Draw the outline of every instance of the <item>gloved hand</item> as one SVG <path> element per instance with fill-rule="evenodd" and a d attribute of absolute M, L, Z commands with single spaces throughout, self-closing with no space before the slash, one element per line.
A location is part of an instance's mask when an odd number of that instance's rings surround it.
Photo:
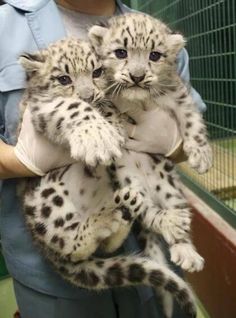
<path fill-rule="evenodd" d="M 46 174 L 50 170 L 70 164 L 76 161 L 70 157 L 70 151 L 62 148 L 62 146 L 57 145 L 50 142 L 43 136 L 37 133 L 34 128 L 32 123 L 30 111 L 26 108 L 24 115 L 21 129 L 17 144 L 14 148 L 14 152 L 17 158 L 30 170 L 36 174 L 41 176 Z"/>
<path fill-rule="evenodd" d="M 168 113 L 161 109 L 157 109 L 150 111 L 144 111 L 140 117 L 141 118 L 139 122 L 135 119 L 138 125 L 134 125 L 127 123 L 126 128 L 130 137 L 126 144 L 125 148 L 139 152 L 145 152 L 155 154 L 160 154 L 164 155 L 168 158 L 181 145 L 182 141 L 177 123 L 175 119 Z"/>

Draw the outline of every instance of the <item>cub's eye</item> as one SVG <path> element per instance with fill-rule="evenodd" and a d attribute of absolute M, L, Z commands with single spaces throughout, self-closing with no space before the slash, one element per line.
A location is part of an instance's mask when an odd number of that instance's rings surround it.
<path fill-rule="evenodd" d="M 103 71 L 102 67 L 99 68 L 94 70 L 92 74 L 93 79 L 94 78 L 97 78 L 101 76 L 102 75 L 102 71 Z"/>
<path fill-rule="evenodd" d="M 117 49 L 114 51 L 117 58 L 122 59 L 126 58 L 128 55 L 127 51 L 123 49 Z"/>
<path fill-rule="evenodd" d="M 58 80 L 60 84 L 64 85 L 68 85 L 72 83 L 72 82 L 71 78 L 67 75 L 63 75 L 65 76 L 61 76 L 56 79 Z"/>
<path fill-rule="evenodd" d="M 162 56 L 162 54 L 160 52 L 154 51 L 150 53 L 149 58 L 150 60 L 155 62 L 159 60 Z"/>

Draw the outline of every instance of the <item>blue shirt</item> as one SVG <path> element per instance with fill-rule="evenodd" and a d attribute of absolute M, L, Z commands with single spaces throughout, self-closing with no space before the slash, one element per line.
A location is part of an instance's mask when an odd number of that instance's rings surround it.
<path fill-rule="evenodd" d="M 25 85 L 25 74 L 23 69 L 19 64 L 17 60 L 22 52 L 32 52 L 46 47 L 51 43 L 66 36 L 59 12 L 53 0 L 7 0 L 5 5 L 0 7 L 0 137 L 10 144 L 15 144 L 16 140 L 16 129 L 19 114 L 18 105 Z M 2 183 L 1 199 L 0 222 L 0 229 L 3 251 L 8 269 L 12 276 L 23 284 L 36 290 L 59 297 L 70 298 L 77 298 L 86 297 L 91 293 L 84 289 L 77 288 L 67 283 L 63 280 L 55 273 L 33 245 L 31 237 L 26 229 L 23 218 L 19 201 L 16 195 L 16 180 L 7 180 Z M 178 71 L 183 80 L 189 82 L 188 57 L 186 50 L 182 50 L 179 55 L 178 60 Z M 192 94 L 194 99 L 200 110 L 205 110 L 205 105 L 197 92 L 192 89 Z M 128 240 L 125 246 L 125 250 L 133 250 L 137 249 L 137 243 L 132 235 Z M 118 0 L 116 0 L 118 11 L 122 14 L 130 10 Z M 140 288 L 139 292 L 142 297 L 146 298 L 150 296 L 149 290 Z"/>

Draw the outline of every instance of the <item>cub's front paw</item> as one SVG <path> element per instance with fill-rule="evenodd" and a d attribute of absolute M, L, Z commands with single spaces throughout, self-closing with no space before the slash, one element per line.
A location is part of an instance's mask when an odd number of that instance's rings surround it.
<path fill-rule="evenodd" d="M 178 265 L 183 269 L 189 272 L 200 271 L 203 269 L 204 265 L 204 260 L 196 251 L 192 244 L 186 243 L 177 243 L 179 244 L 175 244 L 170 248 L 171 260 L 171 261 Z"/>
<path fill-rule="evenodd" d="M 92 166 L 96 166 L 98 164 L 102 164 L 106 165 L 110 164 L 111 160 L 116 158 L 121 157 L 121 147 L 124 143 L 124 139 L 110 124 L 109 126 L 105 121 L 104 125 L 100 125 L 91 127 L 91 125 L 81 125 L 78 130 L 74 131 L 69 138 L 70 148 L 71 152 L 71 156 L 75 159 L 84 161 L 86 165 Z"/>
<path fill-rule="evenodd" d="M 184 143 L 183 149 L 188 157 L 188 162 L 191 168 L 193 168 L 200 174 L 202 174 L 208 171 L 212 166 L 212 160 L 213 162 L 212 153 L 212 149 L 209 143 L 206 142 L 205 144 L 201 145 L 195 141 L 193 140 L 189 140 Z"/>
<path fill-rule="evenodd" d="M 173 244 L 177 241 L 185 238 L 187 233 L 190 231 L 191 218 L 191 214 L 189 210 L 187 209 L 170 209 L 168 210 L 164 210 L 160 212 L 162 214 L 161 221 L 161 223 L 159 219 L 161 233 L 168 244 L 172 245 Z"/>

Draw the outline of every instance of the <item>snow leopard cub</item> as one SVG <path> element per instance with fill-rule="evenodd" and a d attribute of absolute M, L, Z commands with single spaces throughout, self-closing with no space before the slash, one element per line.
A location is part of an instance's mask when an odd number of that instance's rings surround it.
<path fill-rule="evenodd" d="M 178 123 L 183 143 L 183 148 L 187 156 L 190 166 L 194 168 L 200 173 L 206 172 L 212 166 L 212 153 L 211 148 L 207 140 L 206 128 L 203 122 L 201 114 L 197 110 L 188 88 L 177 73 L 177 67 L 176 62 L 178 53 L 185 46 L 185 41 L 182 35 L 173 33 L 164 23 L 150 16 L 140 13 L 130 13 L 128 14 L 114 17 L 109 20 L 107 26 L 94 26 L 90 29 L 89 34 L 90 39 L 99 56 L 102 60 L 110 85 L 111 97 L 116 106 L 122 113 L 126 113 L 138 122 L 142 112 L 154 109 L 160 107 L 164 110 L 175 116 Z"/>
<path fill-rule="evenodd" d="M 109 96 L 121 113 L 125 113 L 137 123 L 141 121 L 144 112 L 160 107 L 176 118 L 183 141 L 183 147 L 188 159 L 190 166 L 194 168 L 200 173 L 206 172 L 212 166 L 212 151 L 207 139 L 206 127 L 203 122 L 201 114 L 198 112 L 190 94 L 189 89 L 177 73 L 176 56 L 184 46 L 185 42 L 182 35 L 173 33 L 164 23 L 147 15 L 139 13 L 131 13 L 111 18 L 106 26 L 93 26 L 88 33 L 91 42 L 101 59 L 106 71 L 107 78 L 110 83 Z M 147 159 L 143 157 L 143 159 L 139 158 L 139 165 L 146 175 L 146 190 L 150 192 L 154 203 L 164 209 L 164 216 L 160 223 L 156 217 L 156 209 L 151 207 L 153 202 L 148 203 L 147 212 L 140 215 L 143 224 L 157 232 L 156 226 L 170 245 L 171 257 L 173 261 L 190 271 L 203 268 L 203 259 L 193 251 L 193 247 L 190 243 L 189 231 L 179 237 L 178 231 L 184 229 L 184 219 L 189 222 L 190 211 L 186 201 L 181 193 L 180 186 L 176 177 L 171 171 L 174 166 L 160 157 L 156 159 L 162 167 L 159 171 L 159 179 L 156 178 L 157 174 L 152 174 L 144 164 Z M 119 180 L 124 180 L 121 170 L 117 169 L 115 177 Z M 197 265 L 192 266 L 192 261 L 195 256 Z M 129 170 L 130 180 L 136 179 Z M 169 224 L 176 221 L 174 227 Z M 136 160 L 141 155 L 135 154 Z M 138 189 L 137 181 L 134 188 Z M 158 170 L 158 163 L 154 169 Z M 168 171 L 167 176 L 162 173 Z M 143 185 L 139 185 L 141 190 Z"/>
<path fill-rule="evenodd" d="M 46 256 L 51 262 L 60 275 L 75 285 L 93 289 L 101 289 L 113 287 L 143 284 L 155 287 L 161 286 L 172 293 L 190 317 L 196 317 L 196 312 L 193 294 L 185 282 L 166 267 L 149 258 L 138 256 L 120 256 L 105 259 L 101 259 L 91 256 L 98 247 L 110 250 L 116 249 L 123 241 L 127 234 L 134 219 L 140 215 L 145 207 L 143 200 L 144 193 L 140 193 L 129 187 L 129 178 L 126 179 L 127 186 L 115 194 L 110 184 L 110 175 L 114 168 L 113 164 L 108 174 L 106 167 L 100 164 L 95 168 L 89 168 L 87 164 L 105 163 L 111 158 L 120 157 L 120 149 L 124 140 L 119 114 L 112 104 L 102 101 L 104 80 L 99 61 L 88 43 L 71 39 L 67 39 L 51 45 L 48 49 L 36 54 L 24 54 L 20 60 L 26 70 L 28 78 L 28 85 L 22 103 L 22 108 L 28 107 L 31 112 L 33 122 L 36 129 L 54 142 L 63 144 L 79 162 L 50 172 L 45 176 L 27 181 L 23 200 L 26 222 L 36 243 L 40 246 Z M 132 157 L 128 161 L 129 151 L 123 151 L 123 156 L 115 161 L 120 168 L 124 164 L 134 166 Z M 147 163 L 153 171 L 155 163 L 151 157 Z M 139 168 L 135 165 L 138 174 L 140 174 Z M 115 244 L 109 245 L 113 238 Z M 158 215 L 158 208 L 154 211 Z"/>

